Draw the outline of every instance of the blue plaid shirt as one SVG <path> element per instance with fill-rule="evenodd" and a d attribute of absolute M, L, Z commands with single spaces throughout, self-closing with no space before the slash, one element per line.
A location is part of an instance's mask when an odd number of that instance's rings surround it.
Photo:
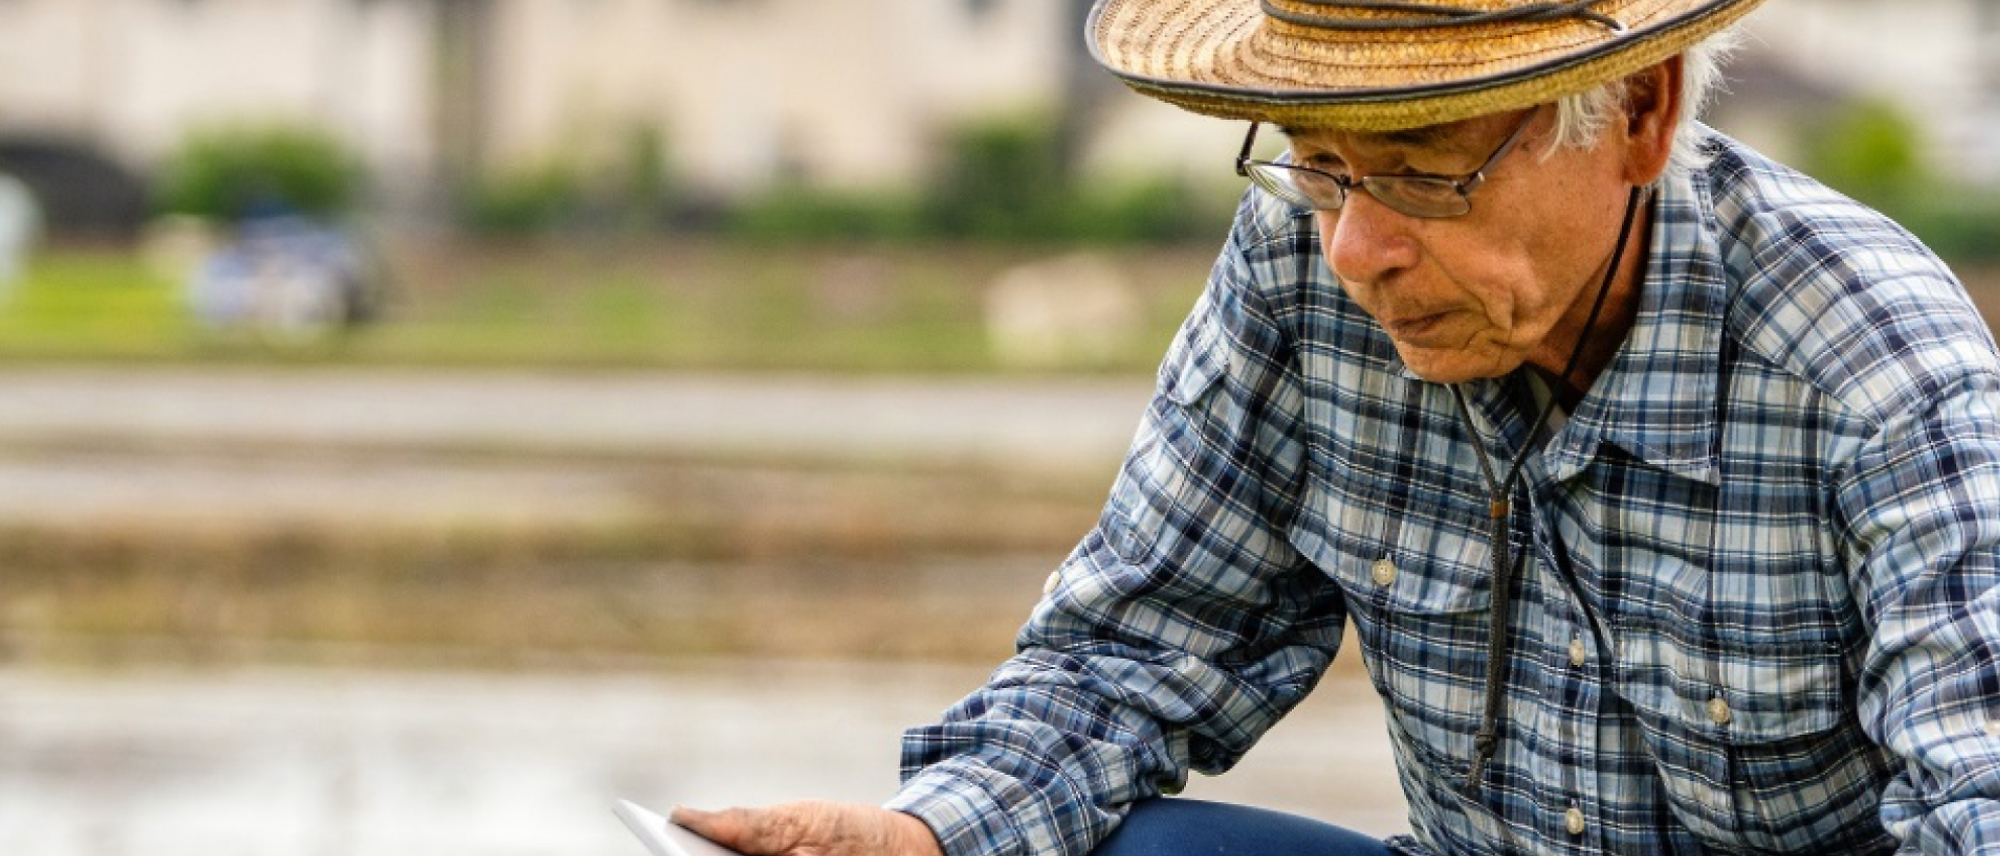
<path fill-rule="evenodd" d="M 1208 285 L 1165 360 L 1154 396 L 1100 521 L 1071 555 L 991 682 L 904 742 L 905 787 L 889 805 L 925 819 L 951 854 L 1085 853 L 1115 826 L 1128 802 L 1178 789 L 1188 772 L 1221 773 L 1316 685 L 1352 620 L 1367 673 L 1384 706 L 1414 835 L 1390 842 L 1405 853 L 2000 853 L 2000 365 L 1992 338 L 1952 274 L 1901 228 L 1718 135 L 1706 170 L 1667 182 L 1656 198 L 1640 311 L 1620 351 L 1567 422 L 1537 443 L 1514 501 L 1513 542 L 1532 553 L 1510 599 L 1512 645 L 1497 753 L 1476 790 L 1465 786 L 1481 710 L 1491 586 L 1486 487 L 1449 388 L 1417 379 L 1327 270 L 1310 217 L 1260 194 L 1248 196 Z M 1518 376 L 1463 385 L 1495 461 L 1532 439 Z"/>

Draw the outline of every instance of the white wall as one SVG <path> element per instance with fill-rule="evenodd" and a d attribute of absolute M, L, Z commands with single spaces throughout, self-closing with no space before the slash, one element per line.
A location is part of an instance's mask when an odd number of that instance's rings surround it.
<path fill-rule="evenodd" d="M 33 131 L 87 136 L 134 165 L 149 166 L 177 145 L 189 128 L 229 122 L 288 120 L 324 123 L 385 169 L 405 173 L 420 171 L 429 152 L 429 89 L 413 82 L 428 79 L 428 7 L 418 3 L 333 0 L 9 0 L 0 3 L 0 126 L 12 132 Z"/>
<path fill-rule="evenodd" d="M 1021 110 L 1050 101 L 1059 85 L 1068 24 L 1060 4 L 1033 0 L 994 0 L 978 15 L 965 2 L 915 0 L 495 0 L 482 150 L 500 163 L 613 157 L 632 126 L 651 125 L 666 133 L 679 171 L 724 190 L 762 185 L 789 168 L 832 184 L 859 185 L 910 179 L 922 171 L 933 134 L 956 116 Z M 420 176 L 430 168 L 435 134 L 432 5 L 421 0 L 0 0 L 0 128 L 86 135 L 139 166 L 152 164 L 191 128 L 222 121 L 286 119 L 324 122 L 394 175 Z"/>
<path fill-rule="evenodd" d="M 615 144 L 621 128 L 650 123 L 669 133 L 680 172 L 720 189 L 762 185 L 788 167 L 830 184 L 861 185 L 910 179 L 925 162 L 930 134 L 954 115 L 1022 109 L 1053 96 L 1061 69 L 1059 5 L 1038 0 L 999 2 L 976 20 L 963 3 L 938 0 L 764 0 L 757 2 L 626 0 L 515 0 L 502 12 L 494 84 L 494 151 L 504 158 L 533 158 L 553 146 L 584 150 Z"/>
<path fill-rule="evenodd" d="M 615 160 L 636 126 L 664 132 L 677 174 L 722 191 L 756 188 L 794 175 L 838 187 L 910 182 L 923 174 L 938 134 L 958 118 L 1047 107 L 1058 95 L 1079 27 L 1068 4 L 1040 0 L 989 0 L 980 13 L 966 0 L 490 0 L 493 27 L 482 151 L 496 163 Z M 152 164 L 192 127 L 221 121 L 284 118 L 324 122 L 366 155 L 391 185 L 420 185 L 435 165 L 438 88 L 433 69 L 433 5 L 421 0 L 0 0 L 0 132 L 47 131 L 87 135 L 139 167 Z M 2000 107 L 1985 92 L 2000 73 L 2000 42 L 1974 0 L 1772 0 L 1751 16 L 1752 45 L 1839 86 L 1893 96 L 1928 117 L 1939 162 L 2000 181 Z M 1097 170 L 1118 175 L 1165 169 L 1222 180 L 1241 128 L 1126 95 L 1107 100 L 1088 157 Z"/>

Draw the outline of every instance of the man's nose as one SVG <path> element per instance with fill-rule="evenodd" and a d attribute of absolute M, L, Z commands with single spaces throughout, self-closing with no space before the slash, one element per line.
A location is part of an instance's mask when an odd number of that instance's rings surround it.
<path fill-rule="evenodd" d="M 1357 191 L 1349 195 L 1346 204 L 1338 211 L 1323 211 L 1318 213 L 1323 249 L 1335 274 L 1344 281 L 1377 282 L 1401 270 L 1414 266 L 1418 257 L 1418 248 L 1411 234 L 1412 218 L 1392 210 L 1365 192 Z"/>

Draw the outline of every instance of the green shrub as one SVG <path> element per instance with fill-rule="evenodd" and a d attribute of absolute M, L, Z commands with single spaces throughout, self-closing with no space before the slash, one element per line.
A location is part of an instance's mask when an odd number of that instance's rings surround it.
<path fill-rule="evenodd" d="M 666 136 L 657 125 L 646 124 L 632 127 L 626 134 L 620 157 L 621 162 L 614 167 L 608 183 L 621 219 L 629 226 L 659 226 L 675 203 L 678 190 L 676 178 L 668 168 Z"/>
<path fill-rule="evenodd" d="M 1131 185 L 1087 190 L 1070 206 L 1072 222 L 1067 232 L 1072 239 L 1092 243 L 1174 243 L 1192 241 L 1221 241 L 1238 195 L 1234 191 L 1217 194 L 1203 194 L 1182 180 L 1158 178 Z"/>
<path fill-rule="evenodd" d="M 1804 170 L 1825 184 L 1891 217 L 1917 235 L 1933 251 L 1951 263 L 2000 261 L 2000 195 L 1992 190 L 1943 186 L 1943 178 L 1926 160 L 1920 126 L 1893 103 L 1866 99 L 1853 102 L 1805 131 L 1811 142 L 1800 161 Z"/>
<path fill-rule="evenodd" d="M 808 242 L 852 241 L 891 242 L 923 237 L 925 230 L 914 203 L 890 193 L 863 194 L 803 189 L 792 190 L 769 193 L 736 208 L 727 217 L 725 227 L 733 234 L 747 239 Z"/>
<path fill-rule="evenodd" d="M 860 240 L 880 242 L 934 240 L 1004 243 L 1158 243 L 1218 238 L 1235 197 L 1207 199 L 1184 182 L 1161 178 L 1112 187 L 1079 181 L 1066 164 L 1058 131 L 1053 122 L 1019 118 L 977 122 L 952 132 L 948 150 L 921 195 L 913 200 L 891 192 L 838 192 L 797 187 L 769 193 L 734 208 L 723 223 L 727 232 L 746 239 L 814 242 Z"/>
<path fill-rule="evenodd" d="M 923 205 L 925 227 L 941 237 L 1006 241 L 1043 241 L 1065 239 L 1075 219 L 1067 208 L 1074 198 L 1055 123 L 1030 119 L 978 122 L 950 133 L 946 157 L 930 184 Z"/>
<path fill-rule="evenodd" d="M 1889 213 L 1918 236 L 1934 252 L 1952 264 L 2000 262 L 2000 195 L 1987 191 L 1970 195 L 1936 194 L 1916 203 L 1908 203 Z"/>
<path fill-rule="evenodd" d="M 656 125 L 641 124 L 628 127 L 613 147 L 598 149 L 570 146 L 540 161 L 486 168 L 456 191 L 456 216 L 458 225 L 477 232 L 496 233 L 544 232 L 558 229 L 607 230 L 643 230 L 662 226 L 677 203 L 678 184 L 667 163 L 665 137 Z"/>
<path fill-rule="evenodd" d="M 1923 200 L 1933 175 L 1923 155 L 1920 128 L 1895 104 L 1865 98 L 1851 103 L 1811 131 L 1812 144 L 1806 148 L 1802 167 L 1827 185 L 1862 202 L 1893 214 Z"/>
<path fill-rule="evenodd" d="M 294 212 L 333 216 L 347 212 L 354 203 L 366 175 L 361 162 L 328 132 L 306 126 L 277 126 L 212 128 L 192 133 L 165 164 L 158 185 L 157 207 L 163 212 L 233 220 L 260 207 L 278 206 Z"/>
<path fill-rule="evenodd" d="M 492 171 L 479 177 L 462 191 L 458 204 L 458 214 L 461 225 L 479 232 L 506 233 L 545 231 L 578 219 L 586 206 L 583 185 L 573 169 L 562 163 L 551 162 L 532 166 Z"/>

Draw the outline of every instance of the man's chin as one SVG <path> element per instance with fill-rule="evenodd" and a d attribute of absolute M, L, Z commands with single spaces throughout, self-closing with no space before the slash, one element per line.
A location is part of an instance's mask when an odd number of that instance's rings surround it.
<path fill-rule="evenodd" d="M 1433 383 L 1452 384 L 1478 379 L 1504 376 L 1519 366 L 1519 361 L 1502 359 L 1490 355 L 1471 353 L 1462 350 L 1423 348 L 1396 342 L 1396 348 L 1406 367 L 1419 378 Z"/>

